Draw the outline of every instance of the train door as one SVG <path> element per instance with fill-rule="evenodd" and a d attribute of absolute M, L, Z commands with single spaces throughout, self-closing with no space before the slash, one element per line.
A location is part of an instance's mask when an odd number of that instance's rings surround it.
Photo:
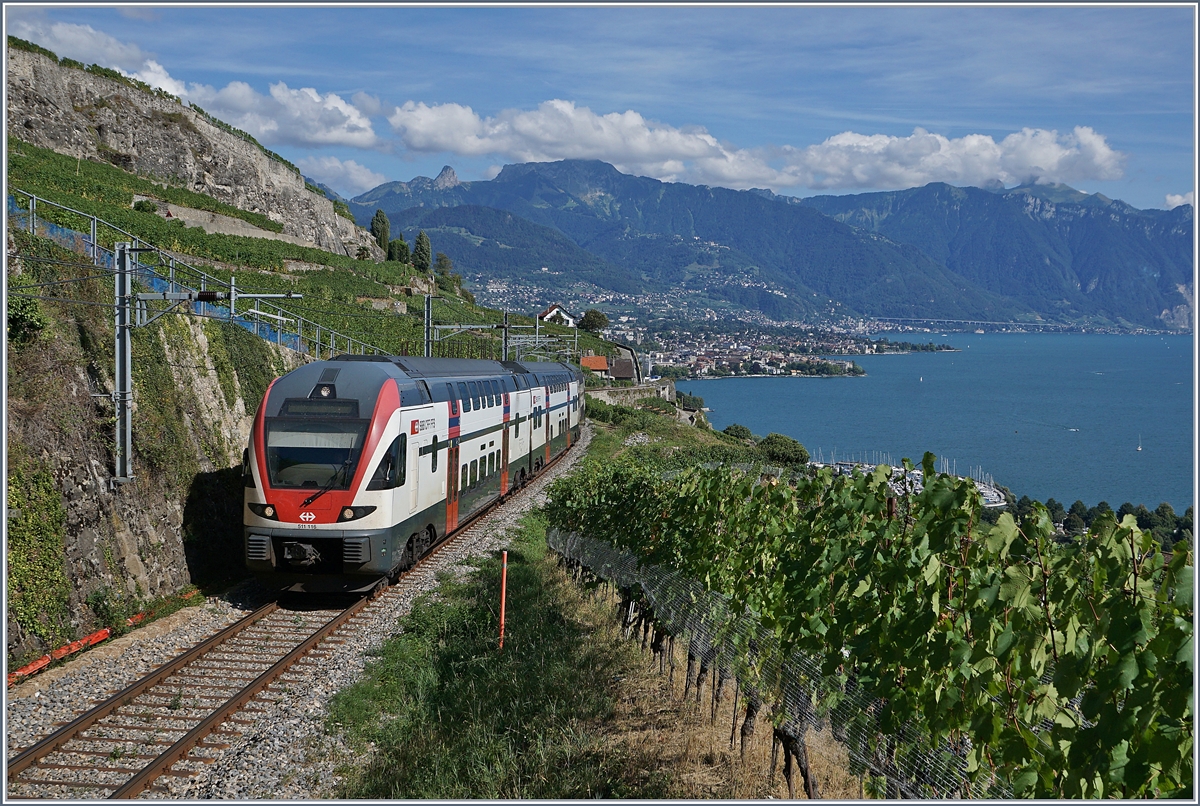
<path fill-rule="evenodd" d="M 420 509 L 420 498 L 419 494 L 421 471 L 421 449 L 425 440 L 415 439 L 410 439 L 411 450 L 414 456 L 417 460 L 415 464 L 414 471 L 409 478 L 409 515 L 417 513 Z"/>
<path fill-rule="evenodd" d="M 544 421 L 545 421 L 544 443 L 545 463 L 548 464 L 551 456 L 551 424 L 553 408 L 550 403 L 551 399 L 550 390 L 551 386 L 544 387 L 546 405 Z"/>
<path fill-rule="evenodd" d="M 447 480 L 446 486 L 447 490 L 446 503 L 447 507 L 446 526 L 447 534 L 457 528 L 458 522 L 458 501 L 460 492 L 458 482 L 459 448 L 457 444 L 452 444 L 447 450 L 446 468 Z"/>
<path fill-rule="evenodd" d="M 571 437 L 572 437 L 570 425 L 570 421 L 572 409 L 572 404 L 571 385 L 567 383 L 566 410 L 567 414 L 566 423 L 566 448 L 570 449 L 572 442 Z"/>
<path fill-rule="evenodd" d="M 500 478 L 500 495 L 506 495 L 509 489 L 509 443 L 510 437 L 508 424 L 506 422 L 502 430 L 502 436 Z"/>

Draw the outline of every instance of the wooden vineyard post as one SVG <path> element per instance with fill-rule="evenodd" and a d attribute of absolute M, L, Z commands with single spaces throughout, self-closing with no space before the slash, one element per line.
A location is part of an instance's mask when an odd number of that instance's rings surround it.
<path fill-rule="evenodd" d="M 507 562 L 507 552 L 505 549 L 502 553 L 502 559 L 499 620 L 499 649 L 503 650 L 504 638 L 505 616 L 506 588 Z"/>

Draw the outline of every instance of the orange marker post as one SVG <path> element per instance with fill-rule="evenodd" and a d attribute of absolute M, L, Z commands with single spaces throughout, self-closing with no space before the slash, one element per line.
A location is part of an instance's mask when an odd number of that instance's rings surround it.
<path fill-rule="evenodd" d="M 502 568 L 500 598 L 499 633 L 499 649 L 503 650 L 504 638 L 505 616 L 506 586 L 507 564 L 507 550 L 502 551 Z"/>

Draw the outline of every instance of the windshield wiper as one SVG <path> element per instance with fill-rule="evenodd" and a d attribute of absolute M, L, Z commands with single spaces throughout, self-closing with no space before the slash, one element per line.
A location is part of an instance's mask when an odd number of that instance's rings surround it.
<path fill-rule="evenodd" d="M 318 498 L 335 487 L 348 469 L 351 463 L 351 459 L 347 457 L 347 460 L 341 465 L 327 484 L 311 496 L 301 503 L 301 509 L 308 507 Z"/>

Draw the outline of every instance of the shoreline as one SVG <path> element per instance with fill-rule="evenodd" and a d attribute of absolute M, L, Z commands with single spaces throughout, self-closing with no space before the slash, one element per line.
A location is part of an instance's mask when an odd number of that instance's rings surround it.
<path fill-rule="evenodd" d="M 715 380 L 754 378 L 794 378 L 817 379 L 856 378 L 861 378 L 869 376 L 865 372 L 860 375 L 801 375 L 743 374 L 720 376 L 699 376 L 694 378 L 676 379 L 672 379 L 678 382 L 683 382 Z"/>

